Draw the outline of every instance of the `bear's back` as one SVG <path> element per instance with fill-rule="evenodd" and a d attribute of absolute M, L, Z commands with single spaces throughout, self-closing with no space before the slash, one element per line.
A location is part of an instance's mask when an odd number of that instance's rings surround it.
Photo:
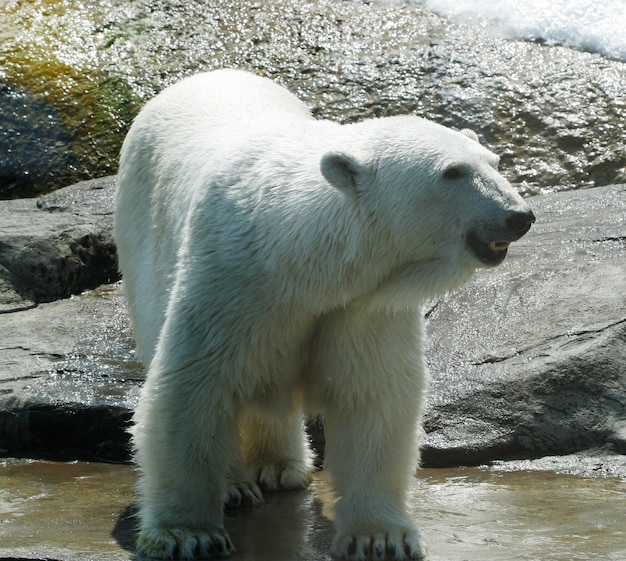
<path fill-rule="evenodd" d="M 237 122 L 247 123 L 258 119 L 279 120 L 311 120 L 312 116 L 307 106 L 287 90 L 268 79 L 238 70 L 224 69 L 216 71 L 198 74 L 185 79 L 164 91 L 146 105 L 144 115 L 156 112 L 161 118 L 181 120 L 195 123 L 204 127 L 235 126 Z"/>

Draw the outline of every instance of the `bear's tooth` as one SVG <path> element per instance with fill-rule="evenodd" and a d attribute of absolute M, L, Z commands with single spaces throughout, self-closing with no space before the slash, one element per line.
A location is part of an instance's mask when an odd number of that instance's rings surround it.
<path fill-rule="evenodd" d="M 497 242 L 493 241 L 488 244 L 489 248 L 494 251 L 506 249 L 510 246 L 510 242 L 503 241 L 505 242 Z"/>

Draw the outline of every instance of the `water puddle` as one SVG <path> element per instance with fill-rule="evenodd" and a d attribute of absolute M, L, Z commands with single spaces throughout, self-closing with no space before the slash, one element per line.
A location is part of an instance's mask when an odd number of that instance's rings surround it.
<path fill-rule="evenodd" d="M 411 514 L 420 526 L 430 553 L 429 561 L 623 561 L 626 557 L 626 502 L 624 498 L 626 482 L 615 478 L 591 479 L 540 471 L 512 471 L 478 468 L 457 468 L 442 470 L 422 470 L 412 486 L 410 497 Z M 132 508 L 135 473 L 132 466 L 106 464 L 37 462 L 21 460 L 4 460 L 0 465 L 0 556 L 17 557 L 80 559 L 97 557 L 101 560 L 132 558 L 133 534 Z M 330 494 L 325 473 L 316 475 L 311 491 L 267 494 L 267 503 L 256 509 L 243 509 L 227 513 L 226 524 L 237 547 L 233 561 L 305 561 L 330 560 L 328 549 L 332 540 L 332 524 L 324 514 L 328 511 Z"/>
<path fill-rule="evenodd" d="M 89 463 L 64 463 L 8 459 L 0 462 L 0 557 L 27 557 L 53 559 L 79 558 L 97 555 L 101 559 L 129 558 L 128 554 L 112 532 L 125 508 L 133 502 L 133 488 L 135 474 L 131 466 Z"/>

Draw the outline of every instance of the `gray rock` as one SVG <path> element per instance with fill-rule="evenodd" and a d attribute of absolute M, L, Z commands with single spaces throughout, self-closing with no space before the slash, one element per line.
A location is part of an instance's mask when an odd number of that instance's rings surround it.
<path fill-rule="evenodd" d="M 626 188 L 620 185 L 530 198 L 538 220 L 526 237 L 511 247 L 506 262 L 496 269 L 480 271 L 470 283 L 439 301 L 430 303 L 427 311 L 429 338 L 428 355 L 433 378 L 426 417 L 423 460 L 427 467 L 485 463 L 496 459 L 529 458 L 602 448 L 608 472 L 626 475 L 623 455 L 626 450 Z M 134 408 L 143 373 L 134 356 L 120 282 L 32 308 L 0 315 L 3 336 L 0 353 L 0 443 L 6 454 L 108 459 L 127 458 L 125 427 Z M 8 201 L 0 204 L 0 231 L 4 237 L 10 209 L 18 209 L 20 235 L 27 236 L 28 224 L 39 224 L 43 217 L 50 220 L 49 232 L 58 242 L 60 231 L 78 231 L 76 224 L 110 238 L 113 180 L 109 177 L 101 182 L 77 184 L 42 199 L 38 206 L 32 201 Z M 617 468 L 608 466 L 615 457 Z"/>
<path fill-rule="evenodd" d="M 8 312 L 31 307 L 38 303 L 64 298 L 118 279 L 117 262 L 112 236 L 113 178 L 109 177 L 80 183 L 38 199 L 21 199 L 3 202 L 0 206 L 0 312 Z"/>
<path fill-rule="evenodd" d="M 451 296 L 434 303 L 429 312 L 430 361 L 433 380 L 426 424 L 425 459 L 430 465 L 475 464 L 499 458 L 530 457 L 571 452 L 604 445 L 619 453 L 626 454 L 626 187 L 617 186 L 535 197 L 529 201 L 538 218 L 529 235 L 511 247 L 506 263 L 496 270 L 479 272 L 471 282 Z"/>
<path fill-rule="evenodd" d="M 0 315 L 2 337 L 0 345 L 0 451 L 7 455 L 23 455 L 61 460 L 81 459 L 115 461 L 128 460 L 128 436 L 125 430 L 137 401 L 139 387 L 143 379 L 142 367 L 134 360 L 133 344 L 130 336 L 127 317 L 119 283 L 112 285 L 105 285 L 77 296 L 39 305 L 28 310 Z"/>
<path fill-rule="evenodd" d="M 133 362 L 132 347 L 123 302 L 117 285 L 102 285 L 119 279 L 112 235 L 114 176 L 75 184 L 41 198 L 0 202 L 0 323 L 2 335 L 0 347 L 0 448 L 15 454 L 28 453 L 60 458 L 88 457 L 97 459 L 120 460 L 128 457 L 125 427 L 129 420 L 138 381 L 133 376 L 141 369 Z"/>

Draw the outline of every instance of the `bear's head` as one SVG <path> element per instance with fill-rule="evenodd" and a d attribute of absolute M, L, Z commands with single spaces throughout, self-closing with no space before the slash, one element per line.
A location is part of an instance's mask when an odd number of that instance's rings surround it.
<path fill-rule="evenodd" d="M 350 139 L 349 148 L 328 151 L 321 160 L 321 171 L 326 180 L 345 194 L 361 212 L 364 221 L 369 220 L 372 229 L 378 229 L 376 234 L 390 240 L 400 263 L 448 262 L 452 268 L 471 270 L 481 266 L 496 266 L 504 260 L 510 244 L 523 236 L 535 220 L 533 212 L 513 187 L 498 171 L 499 158 L 479 143 L 476 135 L 470 131 L 456 131 L 417 117 L 390 117 L 345 126 L 354 129 L 342 141 Z"/>

